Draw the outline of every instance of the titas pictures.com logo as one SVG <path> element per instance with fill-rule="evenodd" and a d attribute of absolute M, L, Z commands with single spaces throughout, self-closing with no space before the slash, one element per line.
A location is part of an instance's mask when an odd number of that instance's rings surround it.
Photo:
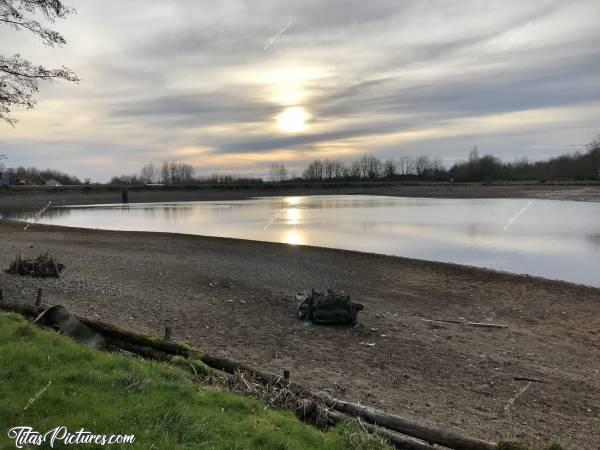
<path fill-rule="evenodd" d="M 100 446 L 119 444 L 133 444 L 135 441 L 135 435 L 123 435 L 117 434 L 113 435 L 95 434 L 82 428 L 78 431 L 70 433 L 66 426 L 60 426 L 43 433 L 35 430 L 31 427 L 25 426 L 12 427 L 8 432 L 8 437 L 15 441 L 15 448 L 23 448 L 26 446 L 40 446 L 46 443 L 53 449 L 57 444 L 68 445 L 102 445 Z"/>

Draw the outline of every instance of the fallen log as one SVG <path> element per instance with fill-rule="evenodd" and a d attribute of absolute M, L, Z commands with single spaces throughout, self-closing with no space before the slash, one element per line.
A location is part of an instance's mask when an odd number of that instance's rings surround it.
<path fill-rule="evenodd" d="M 210 367 L 200 361 L 186 358 L 200 354 L 195 350 L 172 342 L 168 345 L 157 340 L 123 330 L 108 324 L 72 315 L 82 323 L 103 336 L 106 344 L 103 348 L 121 350 L 148 359 L 175 364 L 192 370 L 196 375 L 200 373 L 222 379 L 226 374 Z M 0 301 L 0 309 L 18 313 L 32 319 L 41 318 L 48 308 L 44 306 L 15 303 L 8 303 Z M 186 357 L 180 356 L 186 352 Z"/>
<path fill-rule="evenodd" d="M 106 341 L 102 335 L 84 324 L 80 321 L 64 307 L 57 305 L 45 310 L 36 317 L 33 322 L 53 328 L 63 334 L 72 338 L 80 343 L 92 348 L 102 348 L 106 345 Z"/>
<path fill-rule="evenodd" d="M 0 309 L 12 312 L 18 313 L 27 317 L 34 318 L 46 310 L 48 308 L 41 305 L 33 305 L 17 303 L 9 302 L 4 302 L 3 300 L 0 304 Z"/>
<path fill-rule="evenodd" d="M 259 382 L 264 385 L 276 385 L 285 386 L 292 391 L 296 393 L 305 393 L 306 391 L 302 386 L 284 379 L 284 377 L 264 372 L 242 363 L 231 359 L 212 356 L 206 354 L 202 354 L 199 359 L 209 367 L 231 374 L 238 372 L 244 372 Z"/>
<path fill-rule="evenodd" d="M 200 355 L 198 351 L 186 346 L 173 341 L 165 341 L 155 338 L 134 333 L 104 322 L 92 320 L 76 315 L 74 315 L 79 321 L 96 331 L 105 337 L 127 342 L 147 347 L 172 355 L 188 357 L 195 357 L 199 359 Z M 0 309 L 16 312 L 29 317 L 36 317 L 49 307 L 42 305 L 38 306 L 34 305 L 9 302 L 1 302 Z"/>
<path fill-rule="evenodd" d="M 371 434 L 380 436 L 387 440 L 394 447 L 401 450 L 435 450 L 436 448 L 424 442 L 420 442 L 407 436 L 367 423 L 362 422 L 354 418 L 337 411 L 328 410 L 326 413 L 331 426 L 346 421 L 357 421 L 360 427 L 365 431 Z"/>
<path fill-rule="evenodd" d="M 195 358 L 199 359 L 200 355 L 199 351 L 195 350 L 188 346 L 172 341 L 165 341 L 152 337 L 134 333 L 127 331 L 113 325 L 80 317 L 78 317 L 81 322 L 103 335 L 106 338 L 111 338 L 154 349 L 170 355 L 181 356 L 188 358 Z"/>
<path fill-rule="evenodd" d="M 144 358 L 165 362 L 171 361 L 174 356 L 170 354 L 145 346 L 122 340 L 115 338 L 107 337 L 106 339 L 108 346 L 123 350 L 135 354 Z"/>
<path fill-rule="evenodd" d="M 437 444 L 456 450 L 492 450 L 496 448 L 495 444 L 464 436 L 448 431 L 437 429 L 367 407 L 335 399 L 323 393 L 317 394 L 311 393 L 301 386 L 277 376 L 256 369 L 234 360 L 206 355 L 201 355 L 199 351 L 172 341 L 166 342 L 127 331 L 105 323 L 75 316 L 83 323 L 103 335 L 108 344 L 145 357 L 161 361 L 168 361 L 191 367 L 196 373 L 205 370 L 194 358 L 208 366 L 208 372 L 222 377 L 220 372 L 213 372 L 214 369 L 231 374 L 245 372 L 263 385 L 283 385 L 300 398 L 304 398 L 311 409 L 318 411 L 322 409 L 321 403 L 334 410 L 326 410 L 328 420 L 333 424 L 340 420 L 361 418 L 369 423 L 361 423 L 367 430 L 380 433 L 388 438 L 393 445 L 400 449 L 429 450 L 434 449 L 431 445 L 411 439 L 416 438 L 426 442 Z M 34 318 L 46 310 L 46 307 L 16 303 L 0 302 L 0 309 L 15 312 Z M 191 356 L 192 360 L 185 359 Z"/>
<path fill-rule="evenodd" d="M 372 424 L 377 425 L 410 436 L 420 439 L 427 442 L 440 445 L 457 450 L 492 450 L 496 449 L 496 445 L 492 443 L 477 439 L 464 436 L 450 431 L 434 428 L 408 419 L 393 415 L 368 407 L 332 398 L 326 394 L 322 393 L 317 395 L 329 407 L 352 416 L 362 418 Z"/>

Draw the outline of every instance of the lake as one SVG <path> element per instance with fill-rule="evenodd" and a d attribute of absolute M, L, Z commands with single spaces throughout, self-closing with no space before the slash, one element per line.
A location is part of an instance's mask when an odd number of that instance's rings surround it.
<path fill-rule="evenodd" d="M 600 203 L 518 199 L 445 199 L 372 196 L 300 196 L 259 198 L 237 201 L 187 202 L 81 206 L 48 208 L 38 222 L 57 225 L 118 230 L 156 231 L 238 238 L 285 243 L 293 245 L 312 245 L 463 264 L 600 286 Z M 36 221 L 29 216 L 20 218 Z"/>

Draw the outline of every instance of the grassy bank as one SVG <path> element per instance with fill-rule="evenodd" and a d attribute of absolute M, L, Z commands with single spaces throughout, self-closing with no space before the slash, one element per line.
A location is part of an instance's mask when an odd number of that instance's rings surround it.
<path fill-rule="evenodd" d="M 290 412 L 274 411 L 251 399 L 200 386 L 193 382 L 190 373 L 162 364 L 91 350 L 55 333 L 39 329 L 17 315 L 1 313 L 0 318 L 0 421 L 3 429 L 0 435 L 0 448 L 14 448 L 14 441 L 6 436 L 11 427 L 28 426 L 43 433 L 59 426 L 66 426 L 71 433 L 83 428 L 95 434 L 114 435 L 136 435 L 134 444 L 111 445 L 107 447 L 87 445 L 83 448 L 196 449 L 332 449 L 389 448 L 378 441 L 370 440 L 348 425 L 324 432 L 302 423 Z M 37 448 L 51 448 L 47 444 Z"/>

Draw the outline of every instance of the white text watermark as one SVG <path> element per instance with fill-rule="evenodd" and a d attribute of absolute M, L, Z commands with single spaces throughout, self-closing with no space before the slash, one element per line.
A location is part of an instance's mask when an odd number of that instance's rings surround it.
<path fill-rule="evenodd" d="M 65 426 L 60 426 L 52 429 L 44 433 L 39 432 L 28 426 L 20 426 L 11 428 L 8 432 L 8 437 L 14 440 L 16 448 L 23 448 L 26 446 L 40 446 L 47 443 L 52 448 L 59 444 L 66 445 L 102 445 L 100 446 L 119 444 L 133 444 L 135 441 L 135 435 L 122 435 L 118 434 L 114 435 L 95 434 L 82 428 L 78 431 L 74 432 L 70 432 Z"/>
<path fill-rule="evenodd" d="M 529 201 L 529 203 L 512 217 L 509 220 L 504 228 L 505 231 L 509 229 L 524 212 L 531 206 L 532 202 L 533 201 Z"/>
<path fill-rule="evenodd" d="M 288 22 L 280 31 L 270 38 L 264 48 L 264 50 L 266 50 L 275 43 L 276 40 L 292 25 L 293 21 L 291 18 Z"/>

